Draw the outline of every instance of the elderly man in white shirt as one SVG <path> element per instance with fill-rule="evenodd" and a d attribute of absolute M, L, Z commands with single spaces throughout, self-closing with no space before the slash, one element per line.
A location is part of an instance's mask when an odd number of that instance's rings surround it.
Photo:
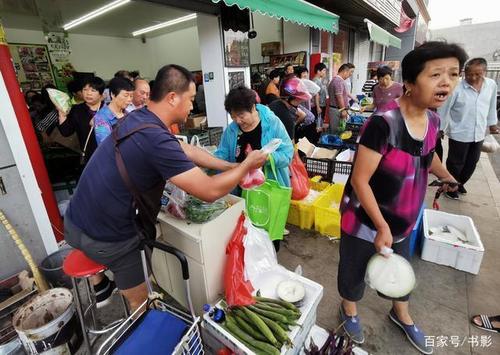
<path fill-rule="evenodd" d="M 441 117 L 441 128 L 449 138 L 449 149 L 446 164 L 447 168 L 456 180 L 462 184 L 457 192 L 447 192 L 446 196 L 453 199 L 459 199 L 458 193 L 464 194 L 468 193 L 464 185 L 471 177 L 479 160 L 482 145 L 488 126 L 491 133 L 498 133 L 496 104 L 497 86 L 496 81 L 485 77 L 487 65 L 486 59 L 481 58 L 475 58 L 468 61 L 465 67 L 465 79 L 461 81 L 447 101 L 438 111 Z"/>

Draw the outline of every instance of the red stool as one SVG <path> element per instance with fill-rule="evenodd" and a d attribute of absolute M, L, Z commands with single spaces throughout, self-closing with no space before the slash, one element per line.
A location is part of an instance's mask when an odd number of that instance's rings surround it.
<path fill-rule="evenodd" d="M 90 282 L 90 277 L 105 271 L 107 268 L 103 265 L 96 263 L 85 255 L 82 251 L 75 249 L 65 259 L 63 263 L 63 272 L 72 279 L 74 299 L 75 298 L 77 312 L 82 329 L 84 343 L 89 353 L 92 354 L 92 344 L 89 340 L 89 334 L 101 335 L 117 327 L 124 319 L 117 320 L 97 330 L 97 325 L 95 312 L 96 306 L 96 299 L 94 289 Z M 88 307 L 84 311 L 77 285 L 79 279 L 83 279 L 89 303 Z M 124 297 L 120 294 L 125 312 L 125 319 L 129 315 L 127 306 Z M 86 316 L 90 311 L 92 327 L 86 326 Z"/>

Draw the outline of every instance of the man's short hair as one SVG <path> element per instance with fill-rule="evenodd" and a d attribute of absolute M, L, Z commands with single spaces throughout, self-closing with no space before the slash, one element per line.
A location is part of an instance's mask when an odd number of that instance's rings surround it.
<path fill-rule="evenodd" d="M 244 86 L 239 86 L 241 87 L 234 88 L 230 90 L 225 99 L 224 105 L 227 112 L 242 112 L 244 111 L 251 112 L 253 107 L 256 103 L 256 93 L 252 90 Z"/>
<path fill-rule="evenodd" d="M 137 88 L 137 86 L 141 81 L 149 85 L 148 81 L 144 79 L 140 78 L 136 78 L 133 82 L 134 83 L 134 87 Z"/>
<path fill-rule="evenodd" d="M 350 63 L 345 63 L 343 64 L 339 67 L 338 72 L 339 73 L 352 69 L 348 64 Z"/>
<path fill-rule="evenodd" d="M 350 69 L 355 69 L 355 65 L 351 63 L 345 63 L 349 68 Z"/>
<path fill-rule="evenodd" d="M 134 91 L 134 86 L 132 82 L 128 79 L 120 77 L 117 77 L 110 80 L 108 87 L 109 85 L 109 90 L 111 94 L 115 97 L 119 95 L 122 90 L 125 91 Z"/>
<path fill-rule="evenodd" d="M 452 58 L 456 58 L 459 62 L 459 70 L 463 68 L 464 64 L 468 57 L 463 48 L 456 44 L 450 44 L 444 41 L 431 41 L 425 43 L 411 51 L 403 58 L 401 66 L 402 68 L 402 80 L 411 83 L 415 83 L 418 76 L 424 69 L 426 62 L 437 59 Z"/>
<path fill-rule="evenodd" d="M 314 72 L 315 74 L 327 68 L 327 67 L 324 63 L 318 62 L 320 63 L 315 64 L 314 68 Z"/>
<path fill-rule="evenodd" d="M 181 94 L 189 90 L 190 83 L 195 83 L 194 77 L 190 71 L 181 66 L 173 64 L 163 66 L 158 72 L 151 89 L 150 99 L 155 102 L 159 102 L 170 92 L 174 92 L 178 94 Z"/>
<path fill-rule="evenodd" d="M 93 89 L 99 92 L 101 96 L 104 92 L 106 86 L 104 81 L 102 78 L 95 76 L 87 78 L 83 82 L 83 87 L 87 86 L 87 85 L 91 87 Z"/>
<path fill-rule="evenodd" d="M 121 70 L 117 71 L 114 75 L 114 78 L 120 77 L 123 78 L 129 78 L 130 76 L 130 72 L 126 70 Z"/>
<path fill-rule="evenodd" d="M 279 70 L 277 69 L 273 69 L 269 74 L 269 79 L 273 80 L 274 78 L 282 76 L 281 75 L 281 74 Z"/>
<path fill-rule="evenodd" d="M 471 66 L 480 65 L 484 66 L 485 70 L 487 67 L 487 63 L 486 59 L 481 57 L 476 57 L 478 58 L 473 58 L 469 60 L 466 62 L 464 70 L 466 71 L 470 69 Z"/>
<path fill-rule="evenodd" d="M 377 68 L 376 74 L 378 79 L 380 79 L 388 75 L 392 77 L 393 71 L 389 66 L 383 65 L 385 66 L 379 66 L 381 67 Z"/>

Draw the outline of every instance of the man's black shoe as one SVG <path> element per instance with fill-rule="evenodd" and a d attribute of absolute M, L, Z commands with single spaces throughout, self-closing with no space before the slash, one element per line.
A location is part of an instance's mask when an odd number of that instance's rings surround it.
<path fill-rule="evenodd" d="M 458 192 L 456 191 L 452 192 L 446 192 L 445 195 L 446 197 L 454 200 L 458 200 L 459 199 Z"/>
<path fill-rule="evenodd" d="M 116 287 L 115 283 L 112 281 L 110 281 L 108 277 L 104 276 L 104 279 L 98 284 L 93 286 L 94 288 L 96 299 L 96 304 L 97 308 L 103 307 L 104 306 L 110 303 L 112 293 Z"/>
<path fill-rule="evenodd" d="M 458 193 L 463 194 L 467 194 L 467 191 L 463 185 L 459 185 L 458 189 Z"/>

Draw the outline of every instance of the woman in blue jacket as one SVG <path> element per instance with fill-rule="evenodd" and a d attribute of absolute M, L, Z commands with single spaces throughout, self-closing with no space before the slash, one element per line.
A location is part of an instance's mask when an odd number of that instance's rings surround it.
<path fill-rule="evenodd" d="M 272 140 L 278 138 L 282 140 L 281 144 L 278 148 L 272 155 L 275 164 L 277 176 L 273 175 L 268 162 L 265 168 L 269 178 L 276 180 L 283 186 L 290 187 L 290 177 L 289 166 L 293 158 L 294 150 L 292 142 L 282 122 L 267 106 L 256 104 L 256 96 L 254 91 L 245 87 L 239 87 L 231 90 L 226 97 L 225 102 L 225 109 L 230 114 L 233 121 L 224 131 L 218 148 L 215 154 L 218 158 L 231 162 L 241 162 L 245 159 L 248 146 L 253 150 L 260 149 Z M 275 247 L 279 249 L 279 243 L 275 243 Z"/>

